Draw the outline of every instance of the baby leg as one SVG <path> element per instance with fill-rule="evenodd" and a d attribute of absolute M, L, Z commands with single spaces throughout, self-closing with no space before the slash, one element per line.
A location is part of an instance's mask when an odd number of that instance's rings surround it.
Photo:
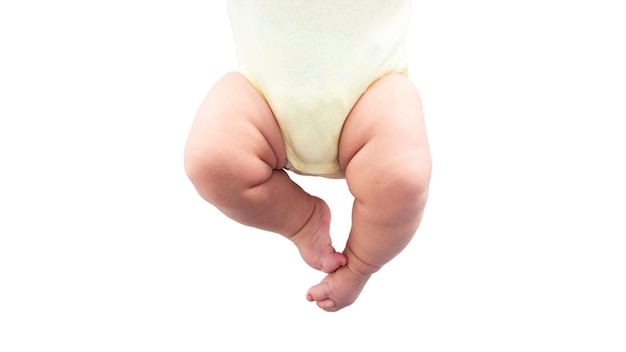
<path fill-rule="evenodd" d="M 219 80 L 208 94 L 197 112 L 185 148 L 184 164 L 187 175 L 201 196 L 229 217 L 243 224 L 261 229 L 278 233 L 292 240 L 298 248 L 304 260 L 312 267 L 330 273 L 345 263 L 345 257 L 332 247 L 329 232 L 330 212 L 323 201 L 308 194 L 291 180 L 283 169 L 286 159 L 282 136 L 269 106 L 247 79 L 239 73 L 229 73 Z"/>
<path fill-rule="evenodd" d="M 352 226 L 344 253 L 348 264 L 337 269 L 308 291 L 307 300 L 316 301 L 318 306 L 327 311 L 336 311 L 354 302 L 371 275 L 402 251 L 412 238 L 419 225 L 427 199 L 431 170 L 431 160 L 419 93 L 406 76 L 394 74 L 383 78 L 373 84 L 357 103 L 346 121 L 340 143 L 340 162 L 345 171 L 348 186 L 355 199 L 353 207 Z"/>

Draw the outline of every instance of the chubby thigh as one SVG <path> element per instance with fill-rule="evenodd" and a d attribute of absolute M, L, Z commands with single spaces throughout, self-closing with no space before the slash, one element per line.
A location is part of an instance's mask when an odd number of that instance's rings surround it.
<path fill-rule="evenodd" d="M 202 168 L 192 167 L 192 174 L 199 173 L 196 177 L 206 179 L 212 176 L 227 176 L 215 173 L 228 173 L 238 177 L 232 179 L 232 187 L 246 186 L 238 183 L 254 184 L 267 179 L 273 170 L 285 168 L 286 156 L 282 136 L 271 110 L 254 86 L 240 73 L 230 72 L 216 82 L 203 101 L 192 124 L 185 148 L 185 163 L 188 170 L 194 165 L 203 164 Z M 228 186 L 220 190 L 206 190 L 209 191 L 228 192 Z"/>
<path fill-rule="evenodd" d="M 355 196 L 366 196 L 374 190 L 379 182 L 402 176 L 413 182 L 413 180 L 427 187 L 432 169 L 430 151 L 420 96 L 417 89 L 407 76 L 396 74 L 391 74 L 380 79 L 370 86 L 355 105 L 347 119 L 343 129 L 339 145 L 339 162 L 345 173 L 348 185 Z"/>
<path fill-rule="evenodd" d="M 390 74 L 373 83 L 356 103 L 345 122 L 340 140 L 339 151 L 339 160 L 342 168 L 347 174 L 351 165 L 356 161 L 360 167 L 375 168 L 392 163 L 395 159 L 409 153 L 423 153 L 429 157 L 430 153 L 425 123 L 420 95 L 417 89 L 407 76 L 400 74 Z M 359 159 L 364 157 L 368 158 L 359 163 Z M 353 170 L 360 173 L 365 170 Z"/>

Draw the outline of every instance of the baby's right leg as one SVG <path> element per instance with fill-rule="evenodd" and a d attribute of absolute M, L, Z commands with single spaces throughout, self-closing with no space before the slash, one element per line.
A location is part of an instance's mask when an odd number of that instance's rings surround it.
<path fill-rule="evenodd" d="M 330 212 L 325 202 L 308 194 L 292 181 L 283 169 L 287 163 L 282 136 L 272 112 L 268 105 L 249 81 L 239 73 L 229 73 L 219 80 L 208 94 L 197 112 L 186 144 L 184 161 L 186 173 L 200 195 L 229 217 L 243 224 L 283 235 L 295 243 L 307 264 L 322 271 L 331 272 L 346 263 L 345 257 L 332 247 L 329 231 Z"/>
<path fill-rule="evenodd" d="M 352 226 L 344 252 L 348 263 L 323 279 L 321 283 L 311 288 L 307 294 L 307 299 L 317 302 L 318 306 L 327 311 L 336 311 L 354 302 L 370 276 L 402 251 L 412 238 L 420 223 L 427 199 L 431 170 L 431 160 L 420 98 L 417 89 L 405 75 L 393 74 L 382 78 L 370 86 L 353 108 L 345 123 L 340 141 L 339 155 L 341 164 L 344 169 L 348 186 L 355 199 L 352 216 Z"/>

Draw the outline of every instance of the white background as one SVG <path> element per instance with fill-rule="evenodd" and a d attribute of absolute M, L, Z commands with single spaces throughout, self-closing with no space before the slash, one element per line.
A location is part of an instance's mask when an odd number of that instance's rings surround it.
<path fill-rule="evenodd" d="M 324 276 L 303 264 L 293 245 L 277 235 L 246 228 L 227 219 L 197 196 L 182 169 L 182 149 L 193 115 L 206 92 L 223 73 L 236 68 L 224 1 L 150 1 L 128 0 L 97 3 L 84 1 L 2 1 L 0 11 L 0 351 L 260 351 L 360 351 L 626 351 L 626 204 L 625 14 L 619 1 L 416 1 L 411 32 L 411 76 L 422 93 L 434 160 L 431 196 L 421 229 L 407 249 L 372 278 L 356 304 L 338 313 L 325 313 L 304 299 L 305 291 Z M 327 199 L 333 212 L 332 232 L 340 250 L 349 227 L 351 199 L 342 181 L 297 177 L 305 189 Z"/>

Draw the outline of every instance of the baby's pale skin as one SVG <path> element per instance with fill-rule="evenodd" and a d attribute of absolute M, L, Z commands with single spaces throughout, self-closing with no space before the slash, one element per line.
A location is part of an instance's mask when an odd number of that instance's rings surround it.
<path fill-rule="evenodd" d="M 279 234 L 293 241 L 307 265 L 328 274 L 322 281 L 309 289 L 305 297 L 327 311 L 337 311 L 355 302 L 369 278 L 407 246 L 419 226 L 427 199 L 431 172 L 431 159 L 419 92 L 407 77 L 398 73 L 385 76 L 370 86 L 353 108 L 345 123 L 339 143 L 339 162 L 349 189 L 354 197 L 351 229 L 344 250 L 340 253 L 333 247 L 329 230 L 331 213 L 323 200 L 307 193 L 290 179 L 284 168 L 287 162 L 283 139 L 270 107 L 249 81 L 239 73 L 231 72 L 221 78 L 210 91 L 198 110 L 185 147 L 185 171 L 200 195 L 229 217 L 243 224 Z"/>

